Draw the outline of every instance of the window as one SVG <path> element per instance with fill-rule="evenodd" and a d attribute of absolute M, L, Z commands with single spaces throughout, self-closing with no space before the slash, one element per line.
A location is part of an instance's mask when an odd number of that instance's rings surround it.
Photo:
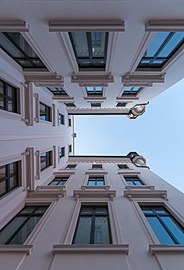
<path fill-rule="evenodd" d="M 61 87 L 47 87 L 47 89 L 55 95 L 58 96 L 56 95 L 68 96 L 64 89 Z"/>
<path fill-rule="evenodd" d="M 69 153 L 73 152 L 72 151 L 72 145 L 69 145 Z"/>
<path fill-rule="evenodd" d="M 17 187 L 20 186 L 20 179 L 21 181 L 20 172 L 20 161 L 18 161 L 6 165 L 0 166 L 0 197 L 1 197 Z"/>
<path fill-rule="evenodd" d="M 112 243 L 109 223 L 109 219 L 108 210 L 106 206 L 82 206 L 81 209 L 79 216 L 78 222 L 73 241 L 73 244 L 110 244 Z"/>
<path fill-rule="evenodd" d="M 69 118 L 68 121 L 69 126 L 71 126 L 71 118 Z"/>
<path fill-rule="evenodd" d="M 1 110 L 5 110 L 10 112 L 19 113 L 19 108 L 20 110 L 19 102 L 18 93 L 19 95 L 18 89 L 5 82 L 1 80 L 0 81 L 0 108 Z"/>
<path fill-rule="evenodd" d="M 67 169 L 75 169 L 77 165 L 75 164 L 68 164 L 66 168 Z"/>
<path fill-rule="evenodd" d="M 144 87 L 136 86 L 125 86 L 123 89 L 123 95 L 135 95 L 139 93 L 143 88 Z"/>
<path fill-rule="evenodd" d="M 91 103 L 91 107 L 101 107 L 101 103 Z"/>
<path fill-rule="evenodd" d="M 124 178 L 126 182 L 127 185 L 130 186 L 139 186 L 144 185 L 141 180 L 137 177 L 128 177 L 124 176 Z"/>
<path fill-rule="evenodd" d="M 18 64 L 24 68 L 46 68 L 45 66 L 38 56 L 30 46 L 21 34 L 17 32 L 2 32 L 4 33 L 0 33 L 0 48 L 2 49 L 15 60 Z"/>
<path fill-rule="evenodd" d="M 64 115 L 59 113 L 58 118 L 58 123 L 60 126 L 60 124 L 64 125 Z"/>
<path fill-rule="evenodd" d="M 146 218 L 153 230 L 161 244 L 184 244 L 184 230 L 171 214 L 163 207 L 161 206 L 141 206 L 141 208 Z"/>
<path fill-rule="evenodd" d="M 50 152 L 43 152 L 40 154 L 41 170 L 41 171 L 52 165 L 52 151 L 48 151 Z"/>
<path fill-rule="evenodd" d="M 76 107 L 74 103 L 66 103 L 64 104 L 68 107 Z"/>
<path fill-rule="evenodd" d="M 99 86 L 89 86 L 85 88 L 87 92 L 87 95 L 90 96 L 102 96 L 103 94 L 103 87 Z"/>
<path fill-rule="evenodd" d="M 63 147 L 61 148 L 59 148 L 59 158 L 60 158 L 64 157 L 65 153 L 65 148 Z"/>
<path fill-rule="evenodd" d="M 51 107 L 48 106 L 40 102 L 40 120 L 51 121 L 49 122 L 53 121 L 51 119 Z"/>
<path fill-rule="evenodd" d="M 0 231 L 0 244 L 23 244 L 32 231 L 39 221 L 45 212 L 47 210 L 48 206 L 26 206 Z"/>
<path fill-rule="evenodd" d="M 159 68 L 163 67 L 165 63 L 169 60 L 184 42 L 184 32 L 157 32 L 154 36 L 152 40 L 140 62 L 137 69 L 142 68 Z"/>
<path fill-rule="evenodd" d="M 128 166 L 125 164 L 119 164 L 117 165 L 119 169 L 128 169 Z"/>
<path fill-rule="evenodd" d="M 88 186 L 104 186 L 105 185 L 104 176 L 90 176 L 88 182 Z"/>
<path fill-rule="evenodd" d="M 53 180 L 48 184 L 51 186 L 64 186 L 69 177 L 70 176 L 57 176 L 53 179 L 55 180 Z"/>
<path fill-rule="evenodd" d="M 108 37 L 108 33 L 106 32 L 70 32 L 69 35 L 77 62 L 80 70 L 93 70 L 91 69 L 100 70 L 105 70 L 106 62 L 107 47 Z"/>
<path fill-rule="evenodd" d="M 117 107 L 125 107 L 127 103 L 122 102 L 118 102 L 116 106 Z"/>
<path fill-rule="evenodd" d="M 92 164 L 92 169 L 102 169 L 102 164 Z"/>

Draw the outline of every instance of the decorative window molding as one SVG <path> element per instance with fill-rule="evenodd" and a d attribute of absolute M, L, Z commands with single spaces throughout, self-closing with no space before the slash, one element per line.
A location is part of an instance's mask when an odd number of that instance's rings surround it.
<path fill-rule="evenodd" d="M 54 144 L 53 149 L 53 168 L 56 168 L 56 162 L 57 164 L 56 157 L 56 147 Z"/>
<path fill-rule="evenodd" d="M 0 32 L 29 32 L 29 26 L 27 22 L 26 21 L 18 20 L 12 20 L 4 21 L 6 20 L 1 20 L 0 23 Z"/>
<path fill-rule="evenodd" d="M 27 255 L 31 255 L 32 249 L 33 249 L 33 245 L 19 245 L 15 244 L 17 245 L 0 245 L 0 253 L 16 253 L 14 254 L 21 253 L 25 253 Z"/>
<path fill-rule="evenodd" d="M 133 84 L 137 86 L 152 86 L 153 83 L 164 83 L 164 74 L 149 74 L 145 71 L 146 72 L 140 72 L 142 73 L 136 72 L 132 73 L 128 73 L 124 76 L 122 78 L 122 82 L 127 85 Z"/>
<path fill-rule="evenodd" d="M 33 126 L 33 84 L 31 83 L 25 83 L 24 86 L 24 97 L 25 103 L 24 107 L 25 105 L 24 111 L 25 109 L 25 115 L 24 122 L 25 122 L 27 126 Z M 34 96 L 35 98 L 35 103 L 37 102 L 36 100 L 38 97 L 39 96 Z M 37 122 L 37 115 L 35 118 Z M 37 104 L 36 105 L 37 107 Z"/>
<path fill-rule="evenodd" d="M 85 84 L 89 84 L 93 83 L 97 85 L 104 84 L 113 83 L 114 81 L 112 74 L 110 73 L 100 71 L 96 72 L 89 72 L 85 71 L 87 72 L 81 72 L 74 74 L 71 78 L 71 82 L 74 83 Z"/>
<path fill-rule="evenodd" d="M 120 32 L 125 31 L 125 28 L 124 21 L 120 20 L 73 20 L 54 20 L 49 22 L 49 31 L 52 32 L 90 32 L 94 31 L 103 32 Z"/>
<path fill-rule="evenodd" d="M 131 200 L 135 198 L 160 198 L 167 199 L 167 191 L 163 190 L 159 190 L 137 189 L 138 190 L 134 189 L 135 190 L 131 189 L 132 190 L 127 189 L 127 191 L 125 188 L 124 193 L 124 197 L 126 197 L 130 200 Z"/>
<path fill-rule="evenodd" d="M 27 190 L 34 190 L 34 148 L 32 147 L 28 147 L 25 152 L 26 164 L 26 186 Z"/>
<path fill-rule="evenodd" d="M 148 32 L 184 32 L 184 20 L 179 20 L 175 19 L 177 20 L 152 20 L 148 21 L 145 25 L 145 31 Z"/>
<path fill-rule="evenodd" d="M 34 96 L 33 94 L 35 101 L 35 116 L 34 120 L 37 124 L 39 121 L 39 94 L 38 93 L 34 93 Z"/>
<path fill-rule="evenodd" d="M 128 244 L 114 245 L 100 245 L 91 244 L 87 245 L 53 245 L 53 254 L 60 254 L 67 253 L 71 254 L 81 253 L 91 253 L 95 254 L 94 253 L 117 254 L 123 254 L 128 255 L 129 251 L 129 246 Z"/>
<path fill-rule="evenodd" d="M 54 104 L 52 104 L 52 120 L 53 126 L 56 126 L 56 105 Z"/>
<path fill-rule="evenodd" d="M 28 192 L 27 198 L 26 199 L 26 203 L 50 203 L 54 201 L 56 201 L 65 196 L 65 189 L 61 188 L 56 188 L 58 189 L 51 187 L 53 188 L 48 188 L 44 186 L 43 188 L 38 188 L 37 190 Z M 49 185 L 48 187 L 50 187 Z"/>
<path fill-rule="evenodd" d="M 167 255 L 172 254 L 184 254 L 184 245 L 179 245 L 181 244 L 175 245 L 171 245 L 155 244 L 150 244 L 149 246 L 149 250 L 152 255 L 159 254 L 169 254 Z"/>
<path fill-rule="evenodd" d="M 75 190 L 73 191 L 73 195 L 77 200 L 79 199 L 88 198 L 103 199 L 110 200 L 114 201 L 113 200 L 116 195 L 116 191 L 114 190 L 104 190 L 98 189 L 96 190 L 92 189 L 94 190 L 89 189 L 88 191 L 88 189 L 84 190 L 80 189 L 82 190 Z"/>
<path fill-rule="evenodd" d="M 62 86 L 64 85 L 64 81 L 63 77 L 54 73 L 48 72 L 49 71 L 41 72 L 33 72 L 25 71 L 24 74 L 26 82 L 32 82 L 38 87 L 47 87 Z"/>

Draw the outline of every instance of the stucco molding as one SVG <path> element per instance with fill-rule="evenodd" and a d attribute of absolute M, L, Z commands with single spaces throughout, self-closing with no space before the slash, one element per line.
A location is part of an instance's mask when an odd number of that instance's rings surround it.
<path fill-rule="evenodd" d="M 145 25 L 145 31 L 148 32 L 183 32 L 184 30 L 184 20 L 177 20 L 179 19 L 173 20 L 174 19 L 170 20 L 152 20 L 148 21 Z"/>
<path fill-rule="evenodd" d="M 151 254 L 179 254 L 181 253 L 184 254 L 184 245 L 171 245 L 167 244 L 169 245 L 157 244 L 150 244 L 149 246 L 149 250 Z"/>
<path fill-rule="evenodd" d="M 139 189 L 135 190 L 131 189 L 132 190 L 125 189 L 124 192 L 124 197 L 126 197 L 130 200 L 132 200 L 134 198 L 160 198 L 167 199 L 167 191 L 163 190 L 152 190 L 144 189 L 146 190 L 142 189 L 143 190 Z"/>
<path fill-rule="evenodd" d="M 0 253 L 25 253 L 26 255 L 30 255 L 33 248 L 33 245 L 0 245 Z"/>
<path fill-rule="evenodd" d="M 27 22 L 22 20 L 1 20 L 0 23 L 0 32 L 29 32 L 29 26 Z"/>
<path fill-rule="evenodd" d="M 97 245 L 93 244 L 95 245 L 53 245 L 53 253 L 55 254 L 72 253 L 76 254 L 77 253 L 98 253 L 123 254 L 128 255 L 129 251 L 129 246 L 128 244 L 114 245 Z"/>
<path fill-rule="evenodd" d="M 98 199 L 96 198 L 104 199 L 108 199 L 113 200 L 116 195 L 116 190 L 106 190 L 96 189 L 98 190 L 92 189 L 88 189 L 82 190 L 82 189 L 80 190 L 74 190 L 73 193 L 73 197 L 74 195 L 75 199 L 86 198 L 93 198 Z"/>

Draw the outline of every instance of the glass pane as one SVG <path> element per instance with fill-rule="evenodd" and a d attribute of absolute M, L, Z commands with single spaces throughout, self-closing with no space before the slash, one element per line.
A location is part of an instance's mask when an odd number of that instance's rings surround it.
<path fill-rule="evenodd" d="M 171 217 L 167 216 L 163 216 L 165 217 L 161 217 L 161 219 L 167 227 L 178 241 L 180 244 L 184 244 L 184 230 L 183 232 L 181 228 Z"/>
<path fill-rule="evenodd" d="M 102 214 L 105 215 L 103 214 L 107 215 L 108 213 L 107 207 L 102 207 L 104 206 L 100 207 L 96 207 L 95 210 L 96 214 Z"/>
<path fill-rule="evenodd" d="M 142 208 L 142 210 L 144 213 L 145 214 L 153 214 L 153 210 L 152 210 L 148 208 L 149 209 L 145 208 Z"/>
<path fill-rule="evenodd" d="M 6 193 L 6 181 L 2 181 L 1 183 L 0 181 L 0 196 L 1 196 Z"/>
<path fill-rule="evenodd" d="M 143 185 L 141 181 L 137 180 L 135 180 L 134 183 L 134 185 L 139 186 Z"/>
<path fill-rule="evenodd" d="M 154 208 L 154 211 L 158 214 L 170 214 L 163 208 Z"/>
<path fill-rule="evenodd" d="M 87 40 L 86 33 L 84 32 L 73 32 L 71 33 L 74 45 L 75 50 L 76 52 L 77 58 L 82 57 L 87 57 L 89 56 Z"/>
<path fill-rule="evenodd" d="M 16 162 L 12 163 L 9 164 L 10 174 L 12 174 L 16 172 Z"/>
<path fill-rule="evenodd" d="M 163 49 L 158 56 L 161 57 L 168 57 L 169 55 L 177 46 L 182 40 L 184 37 L 184 32 L 176 32 L 164 47 Z"/>
<path fill-rule="evenodd" d="M 157 218 L 158 217 L 147 217 L 147 219 L 153 230 L 161 244 L 175 244 L 174 242 L 167 232 L 163 226 Z"/>
<path fill-rule="evenodd" d="M 5 104 L 4 99 L 1 95 L 0 98 L 0 107 L 1 109 L 5 109 L 4 106 L 5 108 Z"/>
<path fill-rule="evenodd" d="M 37 207 L 31 206 L 26 206 L 26 208 L 25 206 L 19 214 L 28 214 L 32 213 L 35 209 Z"/>
<path fill-rule="evenodd" d="M 13 244 L 22 244 L 24 243 L 26 239 L 32 231 L 41 218 L 41 216 L 32 216 L 21 229 L 11 241 L 10 243 Z"/>
<path fill-rule="evenodd" d="M 95 181 L 91 180 L 88 181 L 88 186 L 95 186 Z"/>
<path fill-rule="evenodd" d="M 52 186 L 57 186 L 58 185 L 58 181 L 53 181 L 48 184 Z"/>
<path fill-rule="evenodd" d="M 153 57 L 158 50 L 169 34 L 171 32 L 159 32 L 155 34 L 146 52 L 144 58 L 145 56 L 148 57 Z"/>
<path fill-rule="evenodd" d="M 41 163 L 41 170 L 42 170 L 47 167 L 47 163 L 46 160 L 43 160 Z"/>
<path fill-rule="evenodd" d="M 3 96 L 4 92 L 4 84 L 1 80 L 0 83 L 0 94 L 2 94 Z"/>
<path fill-rule="evenodd" d="M 18 229 L 23 223 L 26 219 L 26 217 L 22 217 L 18 216 L 16 217 L 10 221 L 11 222 L 6 225 L 8 226 L 6 226 L 1 230 L 0 235 L 0 244 L 5 244 Z"/>
<path fill-rule="evenodd" d="M 16 59 L 15 57 L 15 59 L 21 66 L 26 68 L 27 67 L 34 67 L 34 66 L 31 62 L 30 60 L 20 59 Z"/>
<path fill-rule="evenodd" d="M 14 176 L 10 178 L 9 179 L 10 190 L 18 186 L 17 179 L 17 178 L 18 177 Z"/>
<path fill-rule="evenodd" d="M 5 166 L 1 166 L 0 169 L 0 179 L 5 177 L 6 175 L 6 173 Z"/>
<path fill-rule="evenodd" d="M 95 225 L 94 240 L 94 244 L 108 244 L 110 243 L 109 230 L 108 225 L 108 221 L 107 217 L 96 217 L 95 220 Z"/>
<path fill-rule="evenodd" d="M 81 212 L 79 213 L 84 214 L 91 214 L 92 216 L 93 208 L 94 207 L 90 207 L 86 206 L 87 207 L 83 206 L 81 209 Z"/>
<path fill-rule="evenodd" d="M 34 52 L 27 42 L 20 33 L 8 33 L 8 34 L 13 40 L 25 53 L 27 55 L 30 57 L 37 57 L 36 53 Z"/>
<path fill-rule="evenodd" d="M 92 49 L 93 58 L 94 57 L 104 57 L 105 51 L 105 32 L 91 32 Z"/>
<path fill-rule="evenodd" d="M 10 100 L 8 100 L 8 111 L 13 112 L 13 102 Z"/>
<path fill-rule="evenodd" d="M 59 181 L 58 184 L 58 186 L 62 186 L 65 185 L 66 181 Z"/>
<path fill-rule="evenodd" d="M 35 211 L 35 214 L 42 214 L 43 215 L 47 209 L 49 207 L 47 206 L 41 206 L 36 208 L 38 209 Z"/>
<path fill-rule="evenodd" d="M 133 186 L 134 185 L 132 181 L 130 180 L 126 180 L 126 184 L 129 186 Z"/>
<path fill-rule="evenodd" d="M 3 33 L 0 33 L 0 46 L 8 53 L 13 57 L 23 57 L 23 55 L 12 43 Z"/>
<path fill-rule="evenodd" d="M 97 186 L 104 186 L 104 181 L 102 180 L 98 181 L 97 182 Z"/>
<path fill-rule="evenodd" d="M 77 227 L 76 236 L 75 234 L 74 244 L 90 244 L 91 227 L 91 223 L 92 221 L 91 217 L 80 217 L 79 222 Z"/>

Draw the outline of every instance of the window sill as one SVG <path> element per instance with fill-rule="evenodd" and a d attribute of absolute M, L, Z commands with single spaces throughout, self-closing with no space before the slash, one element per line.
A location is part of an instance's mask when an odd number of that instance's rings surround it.
<path fill-rule="evenodd" d="M 26 253 L 28 255 L 30 255 L 33 247 L 33 245 L 13 245 L 9 244 L 11 245 L 0 245 L 0 253 Z"/>
<path fill-rule="evenodd" d="M 46 189 L 40 190 L 40 189 L 33 191 L 28 192 L 27 198 L 26 199 L 26 203 L 31 202 L 39 201 L 48 203 L 59 200 L 59 199 L 64 197 L 65 195 L 65 190 L 63 189 L 64 188 L 55 190 L 56 189 L 52 189 L 48 188 L 50 189 Z"/>
<path fill-rule="evenodd" d="M 0 108 L 0 117 L 3 118 L 10 119 L 22 121 L 23 119 L 22 120 L 22 115 L 19 113 L 10 112 L 5 110 L 1 110 Z"/>
<path fill-rule="evenodd" d="M 38 122 L 39 123 L 48 124 L 53 125 L 53 122 L 51 121 L 43 120 L 39 119 Z"/>
<path fill-rule="evenodd" d="M 113 254 L 111 253 L 118 254 L 123 254 L 128 255 L 129 251 L 129 246 L 128 244 L 120 245 L 115 245 L 111 244 L 107 245 L 106 244 L 102 245 L 88 244 L 90 245 L 85 244 L 87 245 L 53 245 L 53 252 L 54 254 L 71 253 L 99 253 L 108 253 Z"/>
<path fill-rule="evenodd" d="M 160 198 L 167 199 L 167 191 L 163 190 L 145 190 L 141 189 L 135 190 L 129 190 L 125 189 L 124 192 L 124 197 L 126 197 L 130 200 L 134 198 Z"/>
<path fill-rule="evenodd" d="M 113 200 L 116 195 L 116 191 L 114 190 L 103 190 L 99 189 L 93 190 L 95 189 L 84 190 L 80 189 L 82 190 L 75 190 L 73 191 L 73 195 L 76 199 L 83 198 L 101 198 Z"/>
<path fill-rule="evenodd" d="M 81 186 L 81 190 L 85 191 L 86 190 L 104 190 L 102 191 L 106 190 L 106 191 L 110 189 L 110 186 L 105 185 L 103 186 L 87 186 L 83 185 L 85 186 Z"/>
<path fill-rule="evenodd" d="M 176 254 L 180 254 L 180 253 L 184 254 L 184 245 L 171 245 L 167 244 L 169 245 L 157 244 L 152 244 L 150 245 L 149 246 L 149 250 L 151 254 L 172 254 L 170 253 Z"/>

